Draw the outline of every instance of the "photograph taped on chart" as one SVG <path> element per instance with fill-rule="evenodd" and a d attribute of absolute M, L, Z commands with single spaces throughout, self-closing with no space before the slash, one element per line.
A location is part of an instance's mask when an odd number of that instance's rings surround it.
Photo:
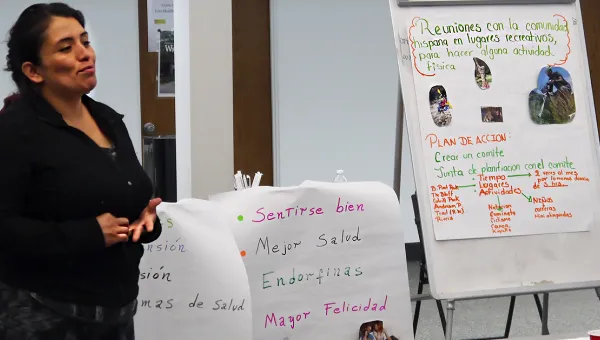
<path fill-rule="evenodd" d="M 531 119 L 537 124 L 563 124 L 570 123 L 575 117 L 576 110 L 575 97 L 571 75 L 564 67 L 543 67 L 539 74 L 537 82 L 537 88 L 531 91 L 529 95 L 529 107 Z"/>
<path fill-rule="evenodd" d="M 492 75 L 491 70 L 486 62 L 479 58 L 475 57 L 473 59 L 475 66 L 474 74 L 476 83 L 479 88 L 483 90 L 486 90 L 490 88 L 492 83 Z"/>
<path fill-rule="evenodd" d="M 448 99 L 446 91 L 444 87 L 440 85 L 436 85 L 431 88 L 429 92 L 429 96 L 430 110 L 432 118 L 435 124 L 439 127 L 444 127 L 450 125 L 452 118 L 452 107 Z"/>

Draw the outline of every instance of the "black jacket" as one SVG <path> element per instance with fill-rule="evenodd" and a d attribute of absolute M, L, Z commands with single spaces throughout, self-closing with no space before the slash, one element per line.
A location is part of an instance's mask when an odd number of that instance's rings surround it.
<path fill-rule="evenodd" d="M 136 300 L 138 292 L 139 263 L 143 253 L 143 244 L 128 242 L 106 248 L 103 234 L 95 217 L 105 213 L 135 221 L 151 199 L 153 192 L 152 183 L 138 161 L 122 116 L 107 106 L 84 96 L 83 101 L 102 131 L 116 146 L 116 159 L 114 159 L 81 131 L 67 125 L 60 114 L 40 95 L 30 94 L 13 103 L 0 116 L 0 280 L 10 285 L 37 293 L 41 296 L 61 301 L 90 305 L 121 306 Z M 157 219 L 154 232 L 143 235 L 140 243 L 148 243 L 157 239 L 162 231 Z"/>

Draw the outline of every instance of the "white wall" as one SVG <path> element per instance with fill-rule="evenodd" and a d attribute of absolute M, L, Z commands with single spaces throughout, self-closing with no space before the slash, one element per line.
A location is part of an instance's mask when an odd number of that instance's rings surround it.
<path fill-rule="evenodd" d="M 139 40 L 137 0 L 70 0 L 65 2 L 77 9 L 82 11 L 86 18 L 90 39 L 97 53 L 97 67 L 98 85 L 93 94 L 94 98 L 110 106 L 125 116 L 124 121 L 127 126 L 139 158 L 141 154 L 141 125 L 139 59 Z M 2 39 L 0 46 L 0 59 L 4 68 L 4 62 L 7 50 L 5 41 L 9 30 L 20 14 L 28 6 L 42 1 L 34 0 L 7 0 L 2 2 L 2 9 L 0 13 L 0 35 Z M 1 71 L 0 82 L 0 97 L 3 98 L 16 89 L 8 72 Z"/>
<path fill-rule="evenodd" d="M 276 184 L 282 186 L 297 185 L 306 179 L 332 181 L 337 169 L 343 169 L 350 181 L 377 180 L 393 187 L 398 87 L 398 69 L 388 0 L 271 0 L 275 159 Z M 404 132 L 401 184 L 401 207 L 407 243 L 418 241 L 410 196 L 415 190 L 408 140 Z"/>
<path fill-rule="evenodd" d="M 177 189 L 178 199 L 191 198 L 206 198 L 210 195 L 232 190 L 233 162 L 233 90 L 231 1 L 219 0 L 174 0 L 175 26 L 176 99 L 177 163 Z"/>

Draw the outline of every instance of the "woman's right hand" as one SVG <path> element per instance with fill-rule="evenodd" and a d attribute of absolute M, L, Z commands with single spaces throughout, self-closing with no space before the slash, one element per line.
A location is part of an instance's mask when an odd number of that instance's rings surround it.
<path fill-rule="evenodd" d="M 108 212 L 97 217 L 97 220 L 102 230 L 104 236 L 106 247 L 109 247 L 115 244 L 123 242 L 127 242 L 129 237 L 129 222 L 127 218 L 117 218 Z"/>

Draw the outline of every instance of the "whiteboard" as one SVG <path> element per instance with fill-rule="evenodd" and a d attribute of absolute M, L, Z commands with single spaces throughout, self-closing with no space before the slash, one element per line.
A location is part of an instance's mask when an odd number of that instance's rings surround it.
<path fill-rule="evenodd" d="M 437 299 L 460 299 L 584 288 L 600 286 L 600 267 L 596 264 L 600 254 L 600 232 L 597 212 L 599 181 L 598 136 L 579 3 L 544 5 L 483 5 L 398 7 L 395 0 L 390 0 L 407 124 L 423 227 L 423 234 L 432 294 Z M 432 153 L 426 151 L 432 138 L 423 132 L 433 125 L 441 135 L 453 131 L 466 136 L 474 135 L 497 136 L 504 130 L 506 136 L 503 145 L 496 136 L 487 140 L 492 147 L 499 146 L 506 149 L 507 155 L 503 160 L 518 163 L 538 152 L 538 158 L 553 157 L 570 151 L 559 146 L 555 148 L 543 147 L 544 142 L 568 145 L 589 179 L 587 186 L 549 187 L 536 188 L 532 185 L 538 178 L 534 168 L 529 170 L 533 177 L 526 176 L 527 172 L 513 172 L 506 168 L 498 168 L 491 174 L 524 174 L 523 178 L 512 178 L 509 182 L 523 191 L 509 195 L 481 196 L 481 181 L 475 181 L 476 176 L 464 169 L 466 176 L 455 176 L 444 184 L 455 187 L 450 192 L 461 192 L 462 202 L 453 216 L 458 223 L 445 228 L 436 217 L 431 166 Z M 558 13 L 569 28 L 567 49 L 556 50 L 555 61 L 535 56 L 516 57 L 498 50 L 495 58 L 481 52 L 484 48 L 475 48 L 467 66 L 463 58 L 431 58 L 440 67 L 428 68 L 426 58 L 414 53 L 408 40 L 410 28 L 415 17 L 430 19 L 432 28 L 439 22 L 458 28 L 458 23 L 505 23 L 506 27 L 496 27 L 502 39 L 510 32 L 510 22 L 543 22 L 555 18 Z M 541 116 L 547 121 L 534 121 L 535 116 L 529 114 L 528 97 L 537 84 L 538 75 L 548 64 L 568 69 L 572 77 L 572 90 L 575 94 L 575 118 L 563 124 L 548 124 L 548 116 L 544 108 Z M 478 208 L 489 214 L 496 208 L 520 210 L 522 215 L 536 216 L 532 205 L 544 206 L 539 199 L 551 195 L 581 218 L 559 219 L 550 223 L 532 218 L 528 225 L 525 218 L 515 218 L 507 224 L 509 232 L 495 233 L 489 222 L 483 224 Z M 489 63 L 482 73 L 491 72 L 492 76 L 478 79 L 474 57 Z M 439 97 L 427 93 L 437 85 L 444 86 Z M 446 150 L 453 149 L 446 139 L 439 137 Z M 489 108 L 503 108 L 500 113 L 493 111 L 490 118 Z M 533 48 L 532 42 L 523 42 L 524 49 Z M 460 157 L 452 166 L 463 167 Z M 456 79 L 448 83 L 447 73 Z M 545 222 L 548 230 L 539 230 Z M 449 103 L 442 103 L 441 98 L 447 98 Z M 492 198 L 507 202 L 493 202 Z M 484 87 L 483 79 L 490 83 Z M 469 199 L 467 191 L 473 191 Z"/>

